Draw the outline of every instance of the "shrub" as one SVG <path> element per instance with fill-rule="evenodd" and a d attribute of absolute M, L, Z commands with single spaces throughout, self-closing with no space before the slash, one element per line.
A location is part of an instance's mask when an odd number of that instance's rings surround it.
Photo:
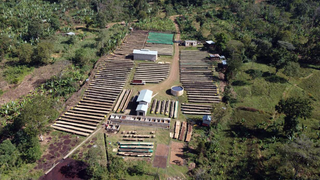
<path fill-rule="evenodd" d="M 268 84 L 262 79 L 258 79 L 256 80 L 255 80 L 252 86 L 252 87 L 251 91 L 252 95 L 256 96 L 260 96 L 265 95 L 267 94 L 268 86 Z"/>
<path fill-rule="evenodd" d="M 10 67 L 12 66 L 7 67 L 3 74 L 4 77 L 7 82 L 13 84 L 17 84 L 21 82 L 27 74 L 28 74 L 33 71 L 33 68 L 30 68 L 24 65 L 22 66 L 18 66 Z"/>
<path fill-rule="evenodd" d="M 86 49 L 79 49 L 75 52 L 75 56 L 73 60 L 73 61 L 76 65 L 80 65 L 81 67 L 84 66 L 90 62 L 90 57 Z"/>

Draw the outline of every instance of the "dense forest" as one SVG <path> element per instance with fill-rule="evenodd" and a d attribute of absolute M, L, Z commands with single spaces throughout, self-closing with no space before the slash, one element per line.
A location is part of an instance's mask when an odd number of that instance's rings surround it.
<path fill-rule="evenodd" d="M 202 48 L 212 53 L 218 53 L 227 56 L 228 67 L 225 73 L 226 85 L 223 96 L 223 102 L 212 106 L 214 122 L 208 129 L 197 129 L 195 134 L 199 134 L 185 147 L 193 150 L 185 152 L 186 162 L 195 164 L 195 168 L 189 171 L 186 178 L 193 179 L 320 179 L 320 96 L 319 92 L 320 82 L 318 78 L 320 74 L 320 2 L 316 0 L 261 0 L 114 0 L 4 0 L 0 5 L 0 45 L 1 81 L 13 86 L 21 83 L 26 76 L 38 68 L 63 62 L 64 66 L 62 72 L 53 76 L 41 84 L 32 92 L 15 101 L 4 104 L 0 109 L 0 179 L 38 179 L 44 172 L 32 171 L 35 164 L 45 150 L 39 142 L 39 136 L 52 131 L 50 125 L 65 108 L 65 103 L 83 84 L 100 57 L 112 52 L 119 45 L 131 26 L 140 29 L 174 32 L 175 28 L 169 17 L 177 14 L 176 22 L 179 26 L 182 40 L 195 39 L 199 41 L 212 40 L 216 43 L 214 48 Z M 127 174 L 135 176 L 152 173 L 144 169 L 148 166 L 144 161 L 137 164 L 126 164 L 121 158 L 111 157 L 113 163 L 107 167 L 98 163 L 98 159 L 93 155 L 99 153 L 92 150 L 85 156 L 89 165 L 88 172 L 93 179 L 121 179 Z M 77 31 L 77 36 L 66 36 L 65 33 Z M 8 91 L 1 87 L 0 95 Z M 124 25 L 112 23 L 124 21 Z"/>

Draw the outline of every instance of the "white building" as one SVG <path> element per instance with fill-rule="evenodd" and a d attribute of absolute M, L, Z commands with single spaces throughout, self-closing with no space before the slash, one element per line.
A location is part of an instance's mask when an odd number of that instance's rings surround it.
<path fill-rule="evenodd" d="M 140 115 L 145 116 L 147 113 L 148 108 L 150 101 L 151 103 L 152 95 L 153 91 L 146 89 L 145 90 L 141 90 L 136 102 L 138 102 L 139 103 L 136 109 L 137 115 Z"/>
<path fill-rule="evenodd" d="M 136 60 L 145 60 L 156 61 L 158 56 L 158 52 L 156 51 L 151 51 L 148 49 L 143 49 L 139 50 L 135 49 L 133 51 L 133 59 Z"/>
<path fill-rule="evenodd" d="M 197 41 L 195 40 L 185 40 L 185 45 L 186 47 L 191 46 L 197 46 Z"/>

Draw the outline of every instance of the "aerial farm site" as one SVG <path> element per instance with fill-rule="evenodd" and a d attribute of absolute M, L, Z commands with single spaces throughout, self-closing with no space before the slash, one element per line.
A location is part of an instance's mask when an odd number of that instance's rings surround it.
<path fill-rule="evenodd" d="M 93 78 L 88 81 L 88 86 L 79 102 L 61 115 L 52 126 L 56 130 L 72 134 L 77 136 L 90 137 L 97 133 L 102 133 L 106 145 L 105 150 L 115 155 L 131 160 L 144 158 L 151 162 L 154 167 L 166 169 L 170 165 L 176 165 L 180 166 L 186 164 L 183 156 L 185 144 L 191 141 L 194 126 L 209 126 L 211 119 L 211 104 L 220 102 L 218 75 L 212 61 L 221 62 L 220 58 L 212 59 L 207 51 L 193 50 L 188 50 L 188 46 L 192 48 L 199 46 L 195 40 L 190 43 L 179 41 L 179 34 L 164 33 L 139 30 L 132 30 L 124 39 L 121 46 L 111 54 L 104 57 L 100 60 Z M 43 164 L 58 163 L 57 158 L 52 157 L 51 162 Z M 191 121 L 196 118 L 203 119 L 202 123 Z M 73 152 L 82 155 L 81 151 L 77 150 Z M 93 138 L 92 143 L 97 139 Z"/>

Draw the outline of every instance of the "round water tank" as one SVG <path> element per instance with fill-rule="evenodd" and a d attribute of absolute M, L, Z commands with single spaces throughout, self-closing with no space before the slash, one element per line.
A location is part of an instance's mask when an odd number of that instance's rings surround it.
<path fill-rule="evenodd" d="M 175 86 L 171 87 L 171 94 L 175 96 L 179 96 L 183 95 L 184 89 L 182 86 Z"/>

